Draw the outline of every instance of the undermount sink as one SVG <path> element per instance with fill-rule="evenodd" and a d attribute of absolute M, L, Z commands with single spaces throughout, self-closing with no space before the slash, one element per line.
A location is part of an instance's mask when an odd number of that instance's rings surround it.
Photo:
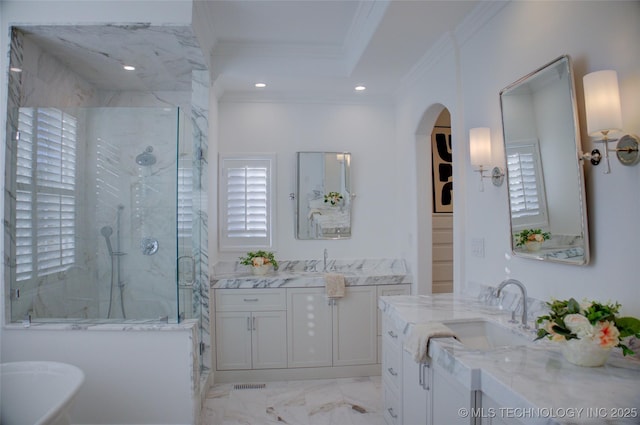
<path fill-rule="evenodd" d="M 452 330 L 461 344 L 468 348 L 480 350 L 488 350 L 500 347 L 509 346 L 519 346 L 531 344 L 533 338 L 519 333 L 515 331 L 497 323 L 485 320 L 469 320 L 465 321 L 445 322 L 444 324 Z"/>

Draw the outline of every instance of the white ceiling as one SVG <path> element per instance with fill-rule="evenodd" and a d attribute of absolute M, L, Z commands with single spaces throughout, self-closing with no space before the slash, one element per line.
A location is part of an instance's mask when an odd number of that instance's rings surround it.
<path fill-rule="evenodd" d="M 208 0 L 194 3 L 194 31 L 199 36 L 201 46 L 210 52 L 210 69 L 215 86 L 220 96 L 367 96 L 373 98 L 391 96 L 411 70 L 438 40 L 449 31 L 453 31 L 474 8 L 478 1 L 384 0 L 288 0 L 284 1 Z M 48 27 L 47 32 L 27 27 L 32 39 L 65 63 L 74 65 L 76 72 L 100 88 L 115 90 L 176 90 L 184 83 L 167 83 L 172 79 L 178 82 L 185 78 L 184 70 L 195 63 L 192 51 L 179 61 L 172 46 L 184 46 L 180 39 L 185 35 L 172 29 L 167 36 L 160 27 L 144 28 L 110 26 L 106 32 L 95 27 Z M 122 77 L 117 66 L 110 67 L 105 61 L 120 63 L 136 61 L 138 77 Z M 252 85 L 259 80 L 268 84 L 259 94 Z M 354 93 L 355 84 L 367 85 L 366 93 Z M 172 63 L 164 67 L 159 63 Z"/>

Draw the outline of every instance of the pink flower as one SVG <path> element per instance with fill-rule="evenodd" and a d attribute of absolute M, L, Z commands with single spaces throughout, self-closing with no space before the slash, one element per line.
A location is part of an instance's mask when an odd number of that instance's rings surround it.
<path fill-rule="evenodd" d="M 607 321 L 601 321 L 596 324 L 594 330 L 595 337 L 597 342 L 601 347 L 606 348 L 611 348 L 617 346 L 619 342 L 619 336 L 620 334 L 618 330 L 615 326 L 613 322 Z"/>

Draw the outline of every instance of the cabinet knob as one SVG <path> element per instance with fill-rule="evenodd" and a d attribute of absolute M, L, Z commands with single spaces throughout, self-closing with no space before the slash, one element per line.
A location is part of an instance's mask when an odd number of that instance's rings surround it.
<path fill-rule="evenodd" d="M 397 376 L 398 374 L 391 366 L 389 369 L 388 367 L 388 372 L 393 376 Z"/>

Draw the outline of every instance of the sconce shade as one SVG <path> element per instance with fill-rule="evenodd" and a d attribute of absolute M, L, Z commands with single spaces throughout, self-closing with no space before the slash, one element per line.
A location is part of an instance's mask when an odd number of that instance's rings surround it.
<path fill-rule="evenodd" d="M 491 162 L 491 151 L 490 128 L 471 128 L 469 135 L 470 159 L 472 166 L 479 168 L 482 166 L 488 166 Z"/>
<path fill-rule="evenodd" d="M 621 109 L 617 73 L 612 70 L 596 71 L 583 77 L 587 130 L 589 135 L 601 135 L 599 133 L 622 129 Z"/>

